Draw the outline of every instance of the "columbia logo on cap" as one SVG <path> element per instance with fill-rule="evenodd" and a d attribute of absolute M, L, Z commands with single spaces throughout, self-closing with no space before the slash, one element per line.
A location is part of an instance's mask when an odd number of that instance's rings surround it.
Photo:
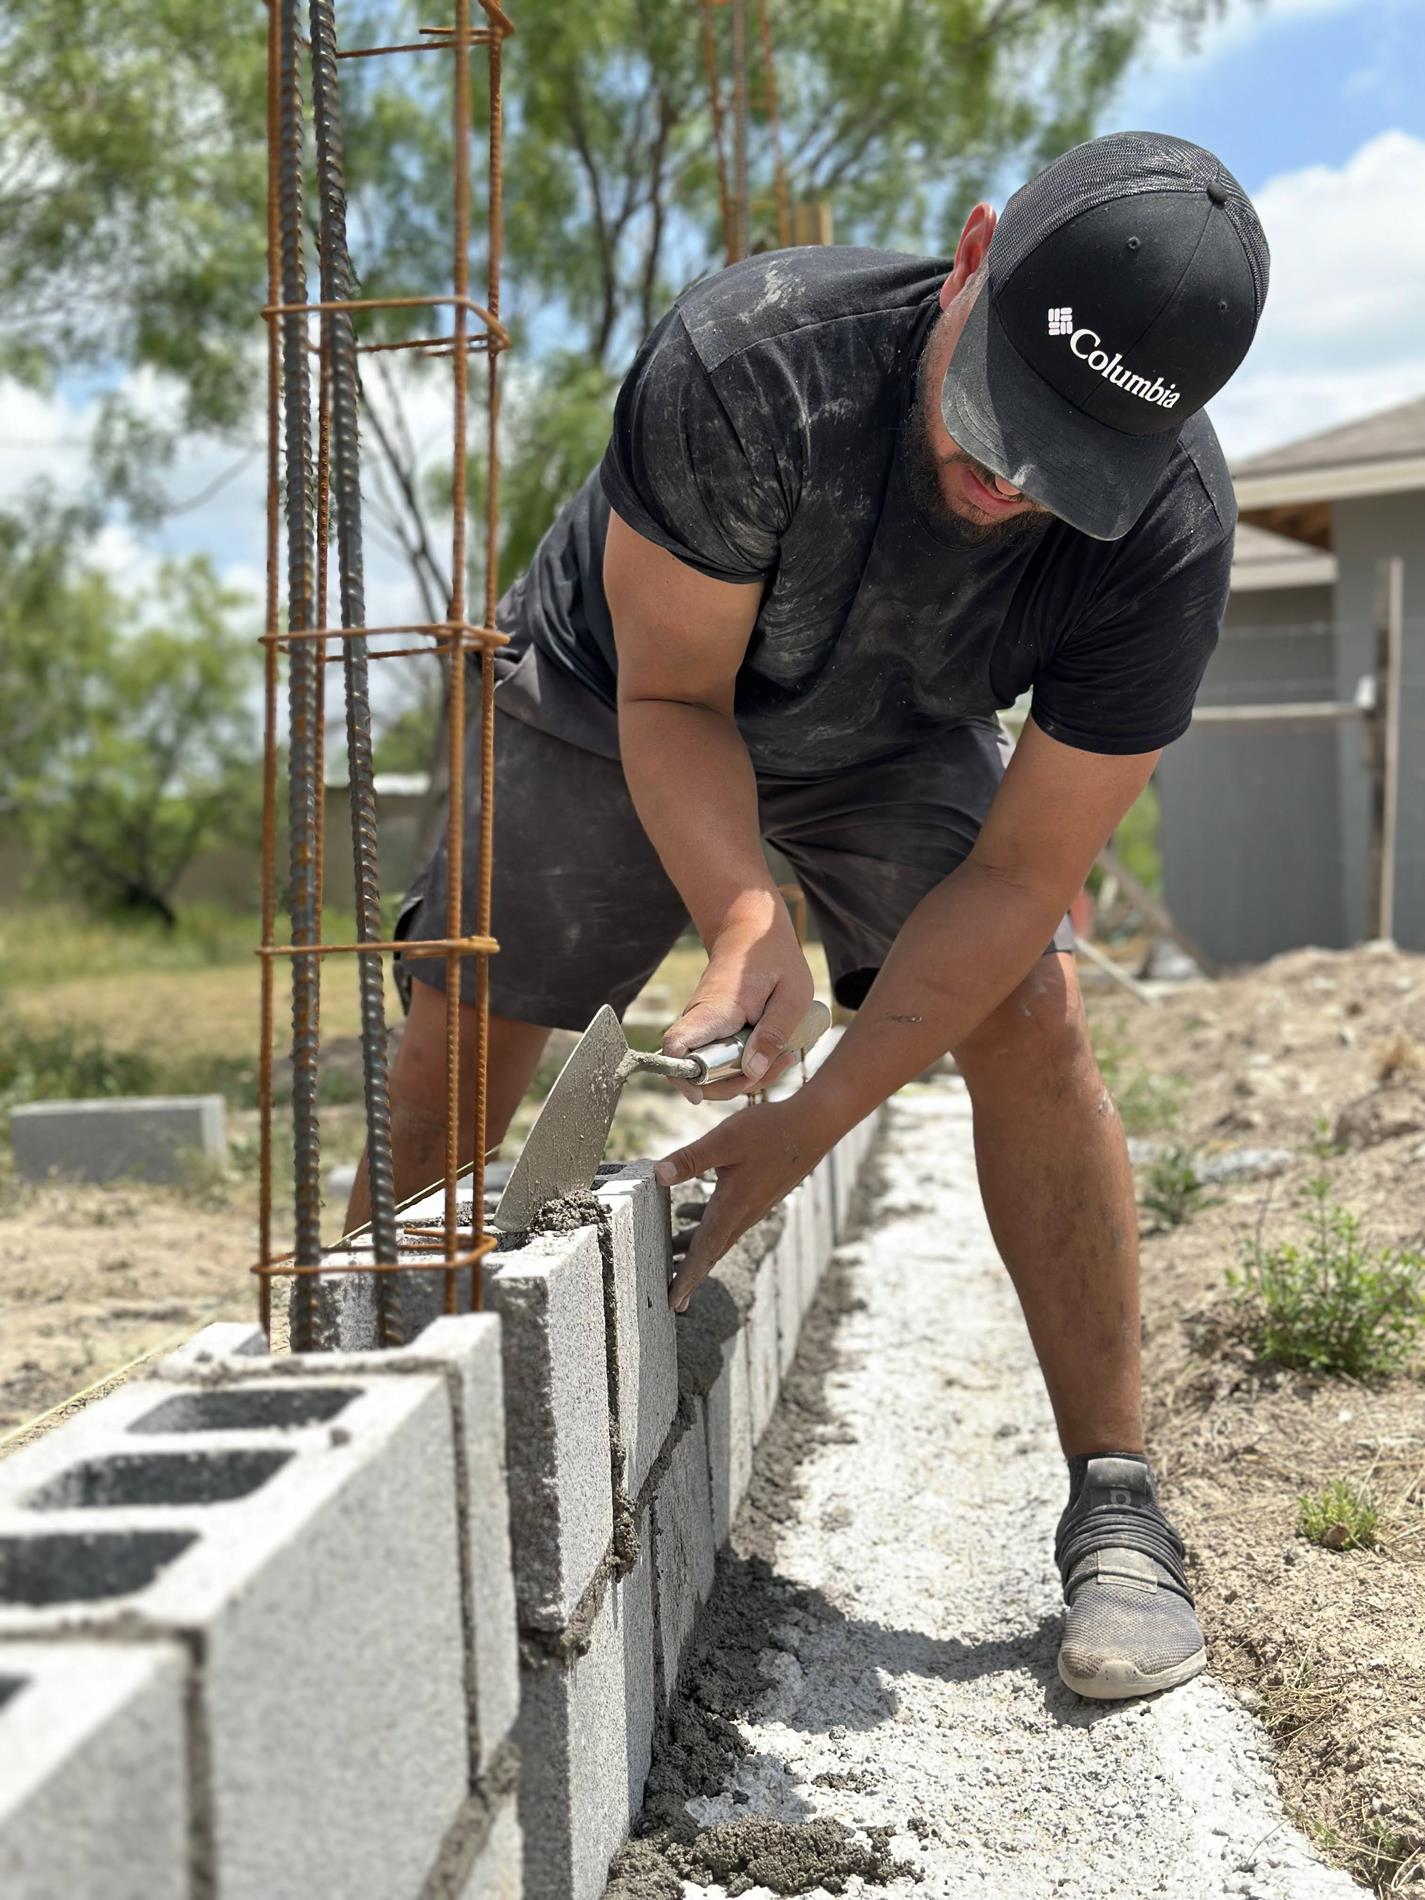
<path fill-rule="evenodd" d="M 1048 332 L 1049 336 L 1069 335 L 1073 328 L 1072 307 L 1065 306 L 1061 307 L 1050 307 L 1048 311 Z"/>

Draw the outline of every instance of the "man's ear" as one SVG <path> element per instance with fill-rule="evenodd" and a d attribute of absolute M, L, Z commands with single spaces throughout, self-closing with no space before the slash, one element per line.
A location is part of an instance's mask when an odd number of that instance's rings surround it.
<path fill-rule="evenodd" d="M 971 210 L 964 223 L 957 246 L 953 268 L 941 287 L 939 298 L 941 309 L 947 308 L 977 273 L 986 259 L 997 221 L 997 215 L 993 207 L 982 201 Z"/>

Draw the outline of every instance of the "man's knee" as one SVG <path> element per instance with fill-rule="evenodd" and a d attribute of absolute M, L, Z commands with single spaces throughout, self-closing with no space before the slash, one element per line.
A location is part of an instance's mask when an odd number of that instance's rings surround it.
<path fill-rule="evenodd" d="M 1034 1083 L 1061 1093 L 1096 1075 L 1096 1066 L 1072 959 L 1064 954 L 1044 955 L 1016 990 L 952 1053 L 971 1091 L 1007 1085 L 1019 1089 Z"/>

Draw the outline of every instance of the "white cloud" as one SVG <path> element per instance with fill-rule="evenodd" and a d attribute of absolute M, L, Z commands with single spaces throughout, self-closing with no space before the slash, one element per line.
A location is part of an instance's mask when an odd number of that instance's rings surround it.
<path fill-rule="evenodd" d="M 1242 370 L 1211 407 L 1228 454 L 1242 456 L 1425 393 L 1425 340 L 1419 314 L 1425 303 L 1425 141 L 1395 129 L 1369 140 L 1340 169 L 1316 165 L 1272 179 L 1254 198 L 1272 251 L 1272 277 L 1266 312 L 1252 351 Z"/>

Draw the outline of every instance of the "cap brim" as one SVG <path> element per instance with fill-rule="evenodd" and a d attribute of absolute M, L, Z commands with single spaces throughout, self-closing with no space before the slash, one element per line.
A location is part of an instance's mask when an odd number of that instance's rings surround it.
<path fill-rule="evenodd" d="M 1078 531 L 1104 542 L 1120 539 L 1141 515 L 1172 455 L 1179 430 L 1140 435 L 1114 430 L 1084 413 L 1053 389 L 1016 351 L 999 325 L 987 285 L 974 302 L 954 349 L 941 390 L 941 418 L 957 445 Z"/>

